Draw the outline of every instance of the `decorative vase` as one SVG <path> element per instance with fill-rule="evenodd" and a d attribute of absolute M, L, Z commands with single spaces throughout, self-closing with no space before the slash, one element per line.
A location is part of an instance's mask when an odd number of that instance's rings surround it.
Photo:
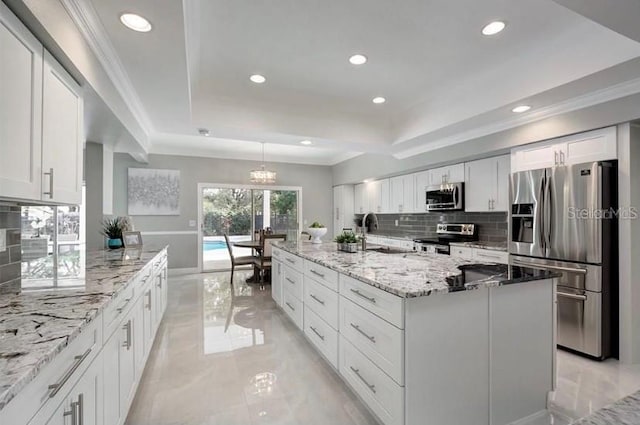
<path fill-rule="evenodd" d="M 350 253 L 356 253 L 358 248 L 358 244 L 357 242 L 355 243 L 337 243 L 337 247 L 339 251 L 342 251 Z"/>
<path fill-rule="evenodd" d="M 122 240 L 119 238 L 110 238 L 109 240 L 108 238 L 107 244 L 110 249 L 117 249 L 122 247 Z"/>
<path fill-rule="evenodd" d="M 322 243 L 322 241 L 320 238 L 326 234 L 328 229 L 325 227 L 321 227 L 323 228 L 308 228 L 307 231 L 311 236 L 312 238 L 311 243 L 318 244 Z"/>

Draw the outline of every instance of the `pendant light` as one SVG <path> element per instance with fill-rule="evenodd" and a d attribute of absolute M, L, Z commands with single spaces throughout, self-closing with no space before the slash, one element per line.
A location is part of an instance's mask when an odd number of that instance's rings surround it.
<path fill-rule="evenodd" d="M 264 141 L 262 144 L 262 164 L 260 169 L 250 171 L 250 180 L 252 183 L 265 184 L 274 184 L 276 181 L 276 172 L 274 171 L 266 170 L 265 163 L 265 152 Z"/>

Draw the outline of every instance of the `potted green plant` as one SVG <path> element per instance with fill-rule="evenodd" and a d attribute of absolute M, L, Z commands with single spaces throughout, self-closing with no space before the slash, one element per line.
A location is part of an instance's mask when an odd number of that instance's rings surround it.
<path fill-rule="evenodd" d="M 355 233 L 349 231 L 345 231 L 335 237 L 335 240 L 337 244 L 337 250 L 352 253 L 357 252 L 358 238 Z"/>
<path fill-rule="evenodd" d="M 107 219 L 103 220 L 102 225 L 102 233 L 107 239 L 107 246 L 111 249 L 116 249 L 122 247 L 122 240 L 123 222 L 120 217 L 116 217 L 112 219 Z"/>
<path fill-rule="evenodd" d="M 322 243 L 321 239 L 319 239 L 327 233 L 327 228 L 319 222 L 315 221 L 311 225 L 307 230 L 307 231 L 312 237 L 311 243 L 318 244 Z"/>

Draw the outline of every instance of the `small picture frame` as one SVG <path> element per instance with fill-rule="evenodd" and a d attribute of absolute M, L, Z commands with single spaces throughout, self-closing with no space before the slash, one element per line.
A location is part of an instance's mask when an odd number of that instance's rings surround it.
<path fill-rule="evenodd" d="M 140 231 L 127 231 L 122 233 L 122 237 L 123 243 L 125 248 L 133 248 L 138 247 L 136 248 L 142 247 L 143 243 Z"/>

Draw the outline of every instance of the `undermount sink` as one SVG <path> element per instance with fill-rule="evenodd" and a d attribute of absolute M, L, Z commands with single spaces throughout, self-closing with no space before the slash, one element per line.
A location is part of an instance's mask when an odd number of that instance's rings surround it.
<path fill-rule="evenodd" d="M 367 248 L 366 251 L 370 251 L 375 252 L 390 254 L 406 254 L 410 252 L 412 252 L 402 249 L 394 248 L 379 246 L 381 247 L 375 247 Z"/>

